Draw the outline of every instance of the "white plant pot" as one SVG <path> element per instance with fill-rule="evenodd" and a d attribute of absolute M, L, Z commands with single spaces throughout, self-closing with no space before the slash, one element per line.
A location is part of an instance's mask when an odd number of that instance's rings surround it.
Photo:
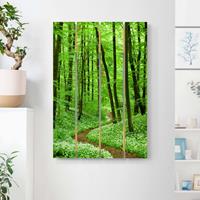
<path fill-rule="evenodd" d="M 22 70 L 10 70 L 0 69 L 0 107 L 16 107 L 20 106 L 23 102 L 26 92 L 26 72 Z"/>

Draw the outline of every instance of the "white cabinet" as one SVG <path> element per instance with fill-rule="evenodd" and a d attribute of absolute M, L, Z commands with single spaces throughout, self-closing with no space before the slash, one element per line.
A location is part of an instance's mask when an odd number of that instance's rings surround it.
<path fill-rule="evenodd" d="M 33 145 L 34 137 L 33 139 L 34 133 L 34 129 L 33 110 L 28 108 L 0 108 L 0 152 L 10 153 L 13 151 L 19 151 L 18 156 L 14 161 L 15 165 L 14 170 L 14 177 L 19 187 L 14 185 L 11 191 L 11 200 L 33 200 Z"/>

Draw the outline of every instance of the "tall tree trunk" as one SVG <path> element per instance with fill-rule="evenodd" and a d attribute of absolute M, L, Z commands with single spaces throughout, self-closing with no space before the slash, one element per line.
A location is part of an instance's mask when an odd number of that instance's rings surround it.
<path fill-rule="evenodd" d="M 144 115 L 144 110 L 140 95 L 139 82 L 138 84 L 136 70 L 133 59 L 132 48 L 131 34 L 130 25 L 131 24 L 127 23 L 127 32 L 129 33 L 127 33 L 129 44 L 129 49 L 128 47 L 129 55 L 129 60 L 131 68 L 133 84 L 134 93 L 135 97 L 135 113 L 136 115 L 139 108 L 140 110 L 142 115 L 143 113 Z"/>
<path fill-rule="evenodd" d="M 140 71 L 141 57 L 141 52 L 142 54 L 141 49 L 141 38 L 140 37 L 141 33 L 140 28 L 140 22 L 137 22 L 137 30 L 138 44 L 138 48 L 137 63 L 137 82 L 139 82 L 140 76 Z"/>
<path fill-rule="evenodd" d="M 81 70 L 80 85 L 80 93 L 78 105 L 78 120 L 80 120 L 82 115 L 83 109 L 83 104 L 84 88 L 84 66 L 85 62 L 84 47 L 84 26 L 82 26 L 81 41 L 81 62 L 82 60 L 81 65 Z"/>
<path fill-rule="evenodd" d="M 85 46 L 86 48 L 86 43 L 85 38 L 86 40 L 85 32 L 85 28 L 83 25 L 83 59 L 82 57 L 83 61 L 83 83 L 84 93 L 84 97 L 85 97 L 87 93 L 86 94 L 87 88 L 86 90 L 87 84 L 87 82 L 86 75 L 87 77 L 85 64 L 86 56 L 86 50 Z"/>
<path fill-rule="evenodd" d="M 89 45 L 90 45 L 89 41 L 89 37 L 88 36 L 88 40 L 87 55 L 87 90 L 88 100 L 90 96 L 90 60 Z"/>
<path fill-rule="evenodd" d="M 128 125 L 129 132 L 133 133 L 134 130 L 132 120 L 131 108 L 130 101 L 129 88 L 129 84 L 128 67 L 128 49 L 130 48 L 129 43 L 130 45 L 130 41 L 128 40 L 129 36 L 129 24 L 127 21 L 125 24 L 125 36 L 124 40 L 125 46 L 125 51 L 124 49 L 125 53 L 124 58 L 125 59 L 124 63 L 124 67 L 125 89 L 126 108 L 127 108 Z"/>
<path fill-rule="evenodd" d="M 100 99 L 99 97 L 100 95 L 99 88 L 99 79 L 100 81 L 99 72 L 99 64 L 101 60 L 99 54 L 99 41 L 100 43 L 99 39 L 100 41 L 99 36 L 98 29 L 99 28 L 95 27 L 96 39 L 97 43 L 96 44 L 96 58 L 97 72 L 97 82 L 98 94 L 97 99 L 98 97 L 98 113 L 100 113 L 99 107 L 101 106 L 99 106 L 100 104 L 99 98 Z"/>
<path fill-rule="evenodd" d="M 116 123 L 116 119 L 115 108 L 113 98 L 112 92 L 111 88 L 110 79 L 109 73 L 107 65 L 105 58 L 105 54 L 104 49 L 102 44 L 101 43 L 101 48 L 102 60 L 104 68 L 106 75 L 107 85 L 108 93 L 110 101 L 110 103 L 112 114 L 112 119 L 113 123 Z M 97 36 L 97 38 L 99 38 L 99 34 L 98 29 L 99 28 L 95 27 Z"/>
<path fill-rule="evenodd" d="M 144 53 L 144 62 L 143 77 L 143 92 L 142 96 L 143 100 L 144 113 L 146 113 L 146 96 L 147 88 L 146 90 L 147 84 L 147 75 L 146 77 L 147 72 L 146 74 L 147 68 L 147 23 L 146 21 L 144 26 L 145 32 L 145 38 Z"/>
<path fill-rule="evenodd" d="M 117 114 L 118 121 L 121 121 L 121 115 L 119 105 L 117 93 L 117 67 L 116 52 L 116 41 L 115 26 L 115 22 L 112 23 L 113 37 L 113 58 L 114 72 L 114 76 L 113 91 L 115 103 Z"/>
<path fill-rule="evenodd" d="M 72 91 L 73 75 L 73 59 L 75 44 L 75 32 L 73 33 L 75 26 L 74 24 L 68 23 L 68 56 L 69 54 L 68 63 L 68 72 L 67 89 L 67 93 L 65 98 L 66 100 L 66 110 L 69 110 L 70 104 L 72 100 Z"/>
<path fill-rule="evenodd" d="M 53 125 L 55 129 L 55 120 L 57 108 L 57 94 L 58 96 L 57 92 L 57 88 L 59 73 L 59 54 L 61 50 L 61 36 L 59 35 L 55 36 L 55 32 L 54 34 L 54 36 L 53 40 L 54 38 L 53 47 L 53 59 L 54 57 L 53 62 L 54 67 L 53 70 L 53 82 L 54 80 L 53 87 L 54 98 L 53 105 L 53 117 L 54 123 Z M 63 24 L 64 23 L 60 22 L 58 24 L 58 29 L 62 30 Z"/>
<path fill-rule="evenodd" d="M 90 70 L 92 70 L 91 75 L 92 73 L 92 102 L 94 99 L 94 62 L 93 57 L 94 59 L 93 54 L 93 49 L 92 52 L 92 67 L 91 65 L 92 69 Z"/>

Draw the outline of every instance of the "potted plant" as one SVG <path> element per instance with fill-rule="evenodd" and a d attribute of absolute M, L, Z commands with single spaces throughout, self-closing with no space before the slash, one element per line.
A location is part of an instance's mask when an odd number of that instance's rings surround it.
<path fill-rule="evenodd" d="M 4 153 L 0 153 L 0 200 L 9 200 L 10 198 L 10 188 L 12 187 L 13 181 L 16 185 L 16 183 L 13 178 L 13 169 L 14 163 L 13 165 L 13 160 L 17 155 L 17 151 L 16 151 L 14 152 L 13 152 L 9 155 L 8 155 Z"/>
<path fill-rule="evenodd" d="M 17 8 L 10 4 L 11 3 L 7 3 L 0 6 L 0 32 L 2 36 L 2 39 L 0 39 L 0 53 L 14 59 L 15 62 L 11 69 L 1 69 L 0 72 L 0 107 L 16 107 L 22 104 L 26 91 L 26 75 L 25 71 L 19 69 L 21 68 L 23 59 L 26 55 L 26 47 L 18 47 L 20 46 L 15 47 L 14 42 L 18 40 L 22 35 L 24 28 L 25 23 L 21 23 L 21 17 Z"/>

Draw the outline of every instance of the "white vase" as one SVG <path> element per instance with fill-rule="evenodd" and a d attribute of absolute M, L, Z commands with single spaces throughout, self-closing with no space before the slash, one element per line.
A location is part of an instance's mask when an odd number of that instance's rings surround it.
<path fill-rule="evenodd" d="M 22 70 L 10 70 L 0 69 L 0 107 L 16 107 L 20 106 L 23 102 L 26 92 L 26 72 Z"/>

